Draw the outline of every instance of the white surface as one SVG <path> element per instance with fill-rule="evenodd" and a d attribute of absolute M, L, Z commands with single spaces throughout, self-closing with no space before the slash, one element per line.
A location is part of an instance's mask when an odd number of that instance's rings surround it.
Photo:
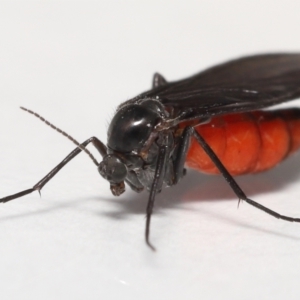
<path fill-rule="evenodd" d="M 42 198 L 36 193 L 0 206 L 0 299 L 9 299 L 255 299 L 298 299 L 300 291 L 300 225 L 279 221 L 245 204 L 237 210 L 237 200 L 222 178 L 190 173 L 178 186 L 164 191 L 157 199 L 151 229 L 151 239 L 158 250 L 155 254 L 144 245 L 145 212 L 147 193 L 137 195 L 130 191 L 118 198 L 111 196 L 107 182 L 99 176 L 95 167 L 86 155 L 82 154 L 57 175 L 42 191 Z M 299 51 L 300 1 L 151 1 L 55 2 L 0 2 L 0 197 L 31 187 L 75 147 L 69 141 L 34 118 L 19 109 L 20 105 L 33 109 L 81 141 L 95 135 L 105 141 L 106 129 L 115 107 L 121 102 L 149 88 L 153 73 L 158 70 L 170 80 L 182 78 L 213 64 L 242 55 L 273 51 Z M 274 170 L 260 175 L 240 177 L 238 181 L 248 195 L 259 202 L 287 215 L 300 216 L 300 156 L 296 155 Z"/>

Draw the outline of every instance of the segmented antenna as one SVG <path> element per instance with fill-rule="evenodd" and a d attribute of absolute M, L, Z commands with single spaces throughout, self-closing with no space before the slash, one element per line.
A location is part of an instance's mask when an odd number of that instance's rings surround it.
<path fill-rule="evenodd" d="M 79 148 L 83 151 L 89 156 L 96 166 L 100 165 L 99 164 L 93 155 L 92 155 L 90 151 L 84 147 L 82 147 L 80 143 L 68 134 L 59 128 L 55 126 L 44 118 L 35 112 L 26 108 L 22 107 L 19 107 L 23 110 L 33 115 L 38 118 L 46 124 L 61 134 L 66 137 L 71 141 Z"/>

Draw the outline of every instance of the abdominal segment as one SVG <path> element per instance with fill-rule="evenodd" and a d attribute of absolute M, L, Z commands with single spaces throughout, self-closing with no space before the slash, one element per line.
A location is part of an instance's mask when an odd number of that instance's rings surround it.
<path fill-rule="evenodd" d="M 259 111 L 244 113 L 227 115 L 214 117 L 209 123 L 201 125 L 195 127 L 196 131 L 204 138 L 227 169 L 232 175 L 239 175 L 264 171 L 275 166 L 290 154 L 295 151 L 300 147 L 300 109 L 294 109 L 267 111 Z M 206 173 L 215 174 L 219 174 L 219 172 L 211 160 L 194 138 L 192 138 L 186 161 L 186 166 Z"/>

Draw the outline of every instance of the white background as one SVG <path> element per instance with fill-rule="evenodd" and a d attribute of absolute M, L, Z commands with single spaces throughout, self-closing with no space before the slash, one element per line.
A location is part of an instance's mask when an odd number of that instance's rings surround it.
<path fill-rule="evenodd" d="M 151 229 L 151 238 L 158 250 L 155 254 L 144 244 L 145 209 L 148 193 L 136 195 L 129 190 L 118 199 L 111 195 L 108 184 L 99 175 L 94 165 L 85 154 L 81 154 L 56 176 L 42 191 L 42 198 L 36 193 L 0 206 L 0 299 L 7 299 L 228 299 L 298 299 L 300 292 L 300 225 L 277 220 L 243 203 L 237 208 L 237 199 L 222 178 L 190 172 L 178 186 L 165 190 L 157 198 Z M 177 80 L 214 64 L 243 55 L 265 52 L 300 51 L 300 1 L 215 1 L 207 0 L 165 1 L 148 1 L 48 2 L 44 1 L 0 2 L 0 197 L 31 187 L 74 148 L 72 143 L 33 117 L 19 109 L 20 105 L 33 109 L 81 141 L 95 135 L 105 142 L 107 126 L 117 105 L 149 88 L 154 72 L 159 71 L 169 80 Z M 300 216 L 300 156 L 296 155 L 273 170 L 262 174 L 239 177 L 238 181 L 248 196 L 282 213 L 293 216 Z"/>

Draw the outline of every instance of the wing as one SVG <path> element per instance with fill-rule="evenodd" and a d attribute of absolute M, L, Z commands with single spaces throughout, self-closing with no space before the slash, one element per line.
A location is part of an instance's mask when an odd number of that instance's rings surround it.
<path fill-rule="evenodd" d="M 243 111 L 247 111 L 259 109 L 294 99 L 300 97 L 300 54 L 267 54 L 242 58 L 218 65 L 186 79 L 169 83 L 144 93 L 131 100 L 141 99 L 147 97 L 159 99 L 166 107 L 170 107 L 176 110 L 176 114 L 182 115 L 183 120 Z"/>

